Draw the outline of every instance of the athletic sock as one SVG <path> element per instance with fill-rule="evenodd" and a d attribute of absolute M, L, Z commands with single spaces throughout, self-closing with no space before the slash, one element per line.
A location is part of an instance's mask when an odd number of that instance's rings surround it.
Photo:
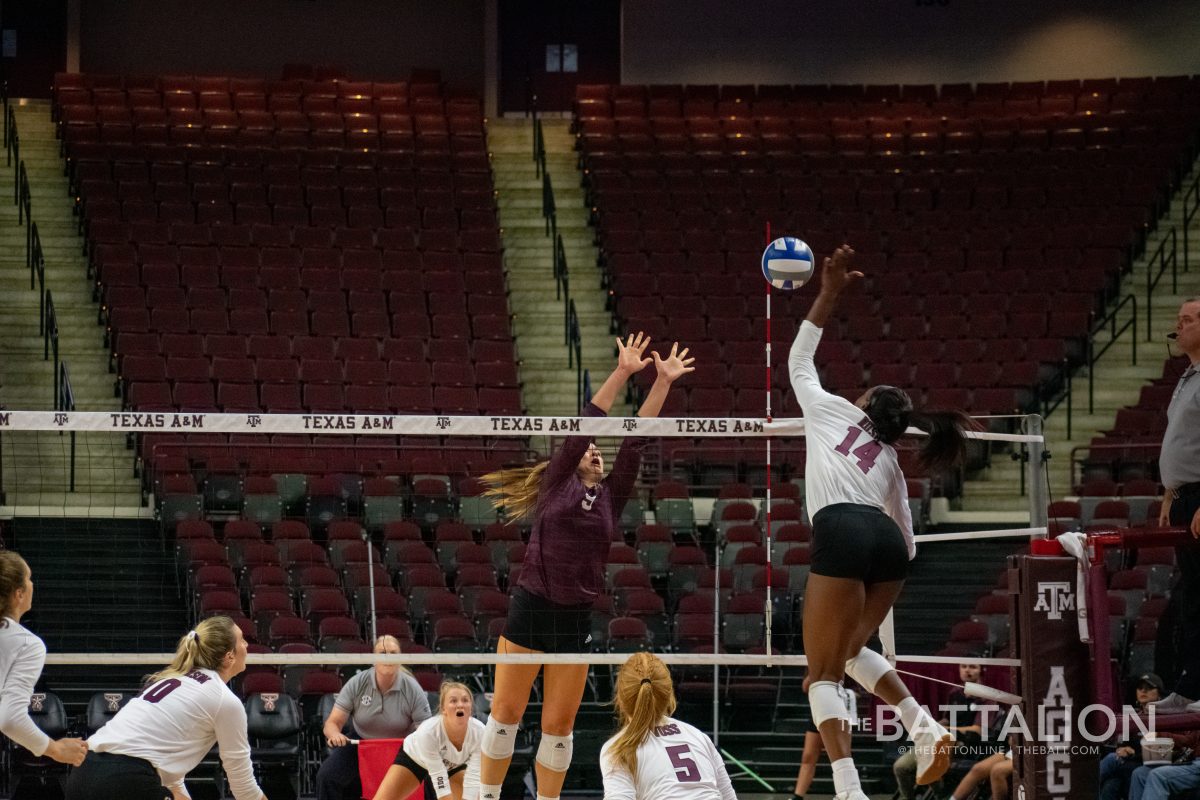
<path fill-rule="evenodd" d="M 847 793 L 852 790 L 861 788 L 860 779 L 851 756 L 836 760 L 832 765 L 835 794 Z"/>
<path fill-rule="evenodd" d="M 500 800 L 502 784 L 490 785 L 486 784 L 480 784 L 480 800 Z"/>
<path fill-rule="evenodd" d="M 922 719 L 925 713 L 914 697 L 908 696 L 895 707 L 900 716 L 901 721 L 910 737 L 914 735 L 914 729 Z"/>

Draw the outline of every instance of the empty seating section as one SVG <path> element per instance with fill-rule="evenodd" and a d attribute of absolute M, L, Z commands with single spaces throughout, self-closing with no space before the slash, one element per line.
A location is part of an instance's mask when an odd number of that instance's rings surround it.
<path fill-rule="evenodd" d="M 1136 404 L 1118 410 L 1112 429 L 1091 440 L 1090 445 L 1082 453 L 1072 455 L 1074 476 L 1079 482 L 1079 491 L 1083 492 L 1086 486 L 1118 481 L 1126 484 L 1158 480 L 1158 457 L 1166 425 L 1166 409 L 1180 377 L 1188 365 L 1187 356 L 1166 359 L 1160 378 L 1143 387 Z"/>
<path fill-rule="evenodd" d="M 169 75 L 158 79 L 59 74 L 53 102 L 119 389 L 128 410 L 311 413 L 521 413 L 522 407 L 485 131 L 478 98 L 443 91 L 439 83 L 265 80 Z M 154 467 L 156 458 L 188 458 L 211 474 L 210 459 L 227 462 L 225 472 L 279 473 L 291 458 L 326 458 L 301 437 L 284 443 L 250 436 L 238 446 L 202 452 L 158 447 L 178 440 L 145 437 L 140 455 Z M 410 458 L 384 438 L 365 450 L 333 453 L 341 471 L 376 474 L 381 464 Z M 450 447 L 429 472 L 465 475 L 465 463 Z M 160 489 L 162 476 L 186 474 L 190 469 L 168 468 L 148 488 Z"/>
<path fill-rule="evenodd" d="M 860 291 L 843 299 L 839 317 L 825 330 L 819 367 L 829 388 L 852 397 L 872 383 L 908 386 L 918 403 L 996 414 L 1028 409 L 1060 391 L 1064 371 L 1079 363 L 1093 316 L 1111 300 L 1186 161 L 1195 155 L 1200 83 L 1186 78 L 931 86 L 579 86 L 576 105 L 578 143 L 615 313 L 626 328 L 689 343 L 706 366 L 676 399 L 675 413 L 763 415 L 764 284 L 757 278 L 768 222 L 772 234 L 806 238 L 820 258 L 844 241 L 853 245 L 866 278 Z M 803 308 L 777 292 L 772 336 L 775 352 L 771 407 L 775 416 L 796 414 L 783 360 Z M 736 450 L 711 459 L 693 445 L 681 445 L 687 468 L 750 465 Z"/>

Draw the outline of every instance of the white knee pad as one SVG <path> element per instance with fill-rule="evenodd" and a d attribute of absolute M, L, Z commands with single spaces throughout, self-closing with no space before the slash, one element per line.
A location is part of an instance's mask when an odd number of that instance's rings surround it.
<path fill-rule="evenodd" d="M 874 695 L 878 680 L 895 668 L 882 655 L 864 646 L 857 655 L 846 662 L 845 667 L 846 674 Z"/>
<path fill-rule="evenodd" d="M 515 747 L 515 740 L 519 724 L 506 724 L 498 722 L 493 716 L 489 715 L 481 741 L 481 751 L 483 755 L 495 760 L 504 760 L 512 757 Z"/>
<path fill-rule="evenodd" d="M 841 720 L 843 725 L 847 727 L 850 720 L 850 716 L 843 694 L 843 689 L 840 684 L 830 681 L 817 681 L 810 684 L 808 692 L 808 698 L 814 725 L 818 727 L 827 720 L 834 719 Z"/>
<path fill-rule="evenodd" d="M 564 772 L 569 768 L 573 754 L 573 733 L 563 736 L 557 736 L 543 732 L 535 758 L 536 762 L 540 764 L 547 769 L 557 772 Z"/>

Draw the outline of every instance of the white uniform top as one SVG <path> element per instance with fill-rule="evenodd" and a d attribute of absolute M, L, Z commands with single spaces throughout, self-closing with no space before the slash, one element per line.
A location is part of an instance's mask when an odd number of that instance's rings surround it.
<path fill-rule="evenodd" d="M 46 651 L 43 641 L 10 617 L 4 620 L 8 624 L 0 628 L 0 732 L 35 755 L 43 756 L 51 740 L 31 719 L 28 711 L 32 692 L 44 666 Z"/>
<path fill-rule="evenodd" d="M 691 725 L 673 718 L 665 718 L 646 737 L 637 749 L 637 776 L 631 775 L 627 768 L 615 760 L 610 751 L 617 736 L 608 740 L 601 749 L 600 758 L 605 800 L 737 800 L 723 761 L 709 737 Z"/>
<path fill-rule="evenodd" d="M 106 725 L 88 739 L 89 749 L 144 759 L 156 767 L 164 786 L 187 795 L 184 783 L 185 776 L 198 765 L 216 742 L 231 791 L 237 800 L 258 800 L 264 795 L 254 778 L 247 732 L 247 717 L 243 705 L 215 671 L 197 668 L 186 675 L 163 679 L 148 688 L 122 708 Z"/>
<path fill-rule="evenodd" d="M 916 555 L 906 483 L 894 447 L 875 441 L 872 425 L 863 410 L 842 397 L 828 393 L 821 386 L 813 357 L 823 331 L 807 320 L 802 323 L 789 355 L 789 372 L 793 389 L 804 414 L 806 445 L 806 498 L 810 519 L 825 506 L 836 503 L 854 503 L 880 508 L 894 520 L 905 537 L 910 560 Z"/>
<path fill-rule="evenodd" d="M 465 764 L 467 768 L 463 781 L 463 800 L 473 800 L 479 796 L 479 785 L 481 744 L 485 729 L 485 725 L 473 717 L 469 718 L 467 729 L 461 749 L 455 747 L 446 733 L 443 715 L 439 713 L 421 723 L 413 733 L 405 738 L 402 746 L 405 753 L 429 772 L 431 784 L 439 798 L 450 795 L 451 791 L 448 774 L 449 770 Z"/>

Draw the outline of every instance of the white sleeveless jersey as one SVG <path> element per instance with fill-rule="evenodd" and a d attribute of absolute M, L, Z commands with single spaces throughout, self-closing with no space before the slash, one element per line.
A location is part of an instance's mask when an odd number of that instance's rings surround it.
<path fill-rule="evenodd" d="M 185 793 L 184 777 L 201 762 L 216 742 L 231 791 L 237 800 L 258 800 L 264 795 L 253 776 L 247 730 L 247 718 L 243 705 L 215 671 L 197 668 L 186 675 L 162 679 L 149 687 L 120 710 L 107 724 L 88 739 L 89 749 L 145 759 L 157 769 L 165 787 Z"/>
<path fill-rule="evenodd" d="M 872 426 L 864 411 L 842 397 L 828 393 L 821 386 L 813 357 L 823 331 L 807 320 L 802 323 L 789 355 L 789 372 L 792 386 L 804 415 L 806 446 L 806 467 L 805 480 L 807 508 L 810 519 L 825 506 L 837 503 L 852 503 L 876 507 L 888 514 L 896 523 L 905 537 L 910 559 L 916 554 L 906 483 L 893 447 L 875 440 Z"/>
<path fill-rule="evenodd" d="M 601 749 L 600 759 L 604 790 L 604 800 L 737 800 L 723 761 L 709 737 L 691 725 L 673 718 L 665 718 L 640 744 L 637 751 L 637 774 L 633 775 L 612 757 L 611 750 L 616 738 L 609 739 Z"/>
<path fill-rule="evenodd" d="M 439 798 L 452 794 L 447 773 L 458 766 L 466 765 L 463 781 L 463 800 L 472 800 L 478 797 L 481 744 L 485 729 L 485 725 L 473 717 L 468 720 L 467 730 L 461 750 L 450 741 L 445 729 L 443 715 L 439 713 L 419 724 L 415 732 L 406 737 L 402 746 L 405 753 L 429 772 L 430 784 Z"/>

